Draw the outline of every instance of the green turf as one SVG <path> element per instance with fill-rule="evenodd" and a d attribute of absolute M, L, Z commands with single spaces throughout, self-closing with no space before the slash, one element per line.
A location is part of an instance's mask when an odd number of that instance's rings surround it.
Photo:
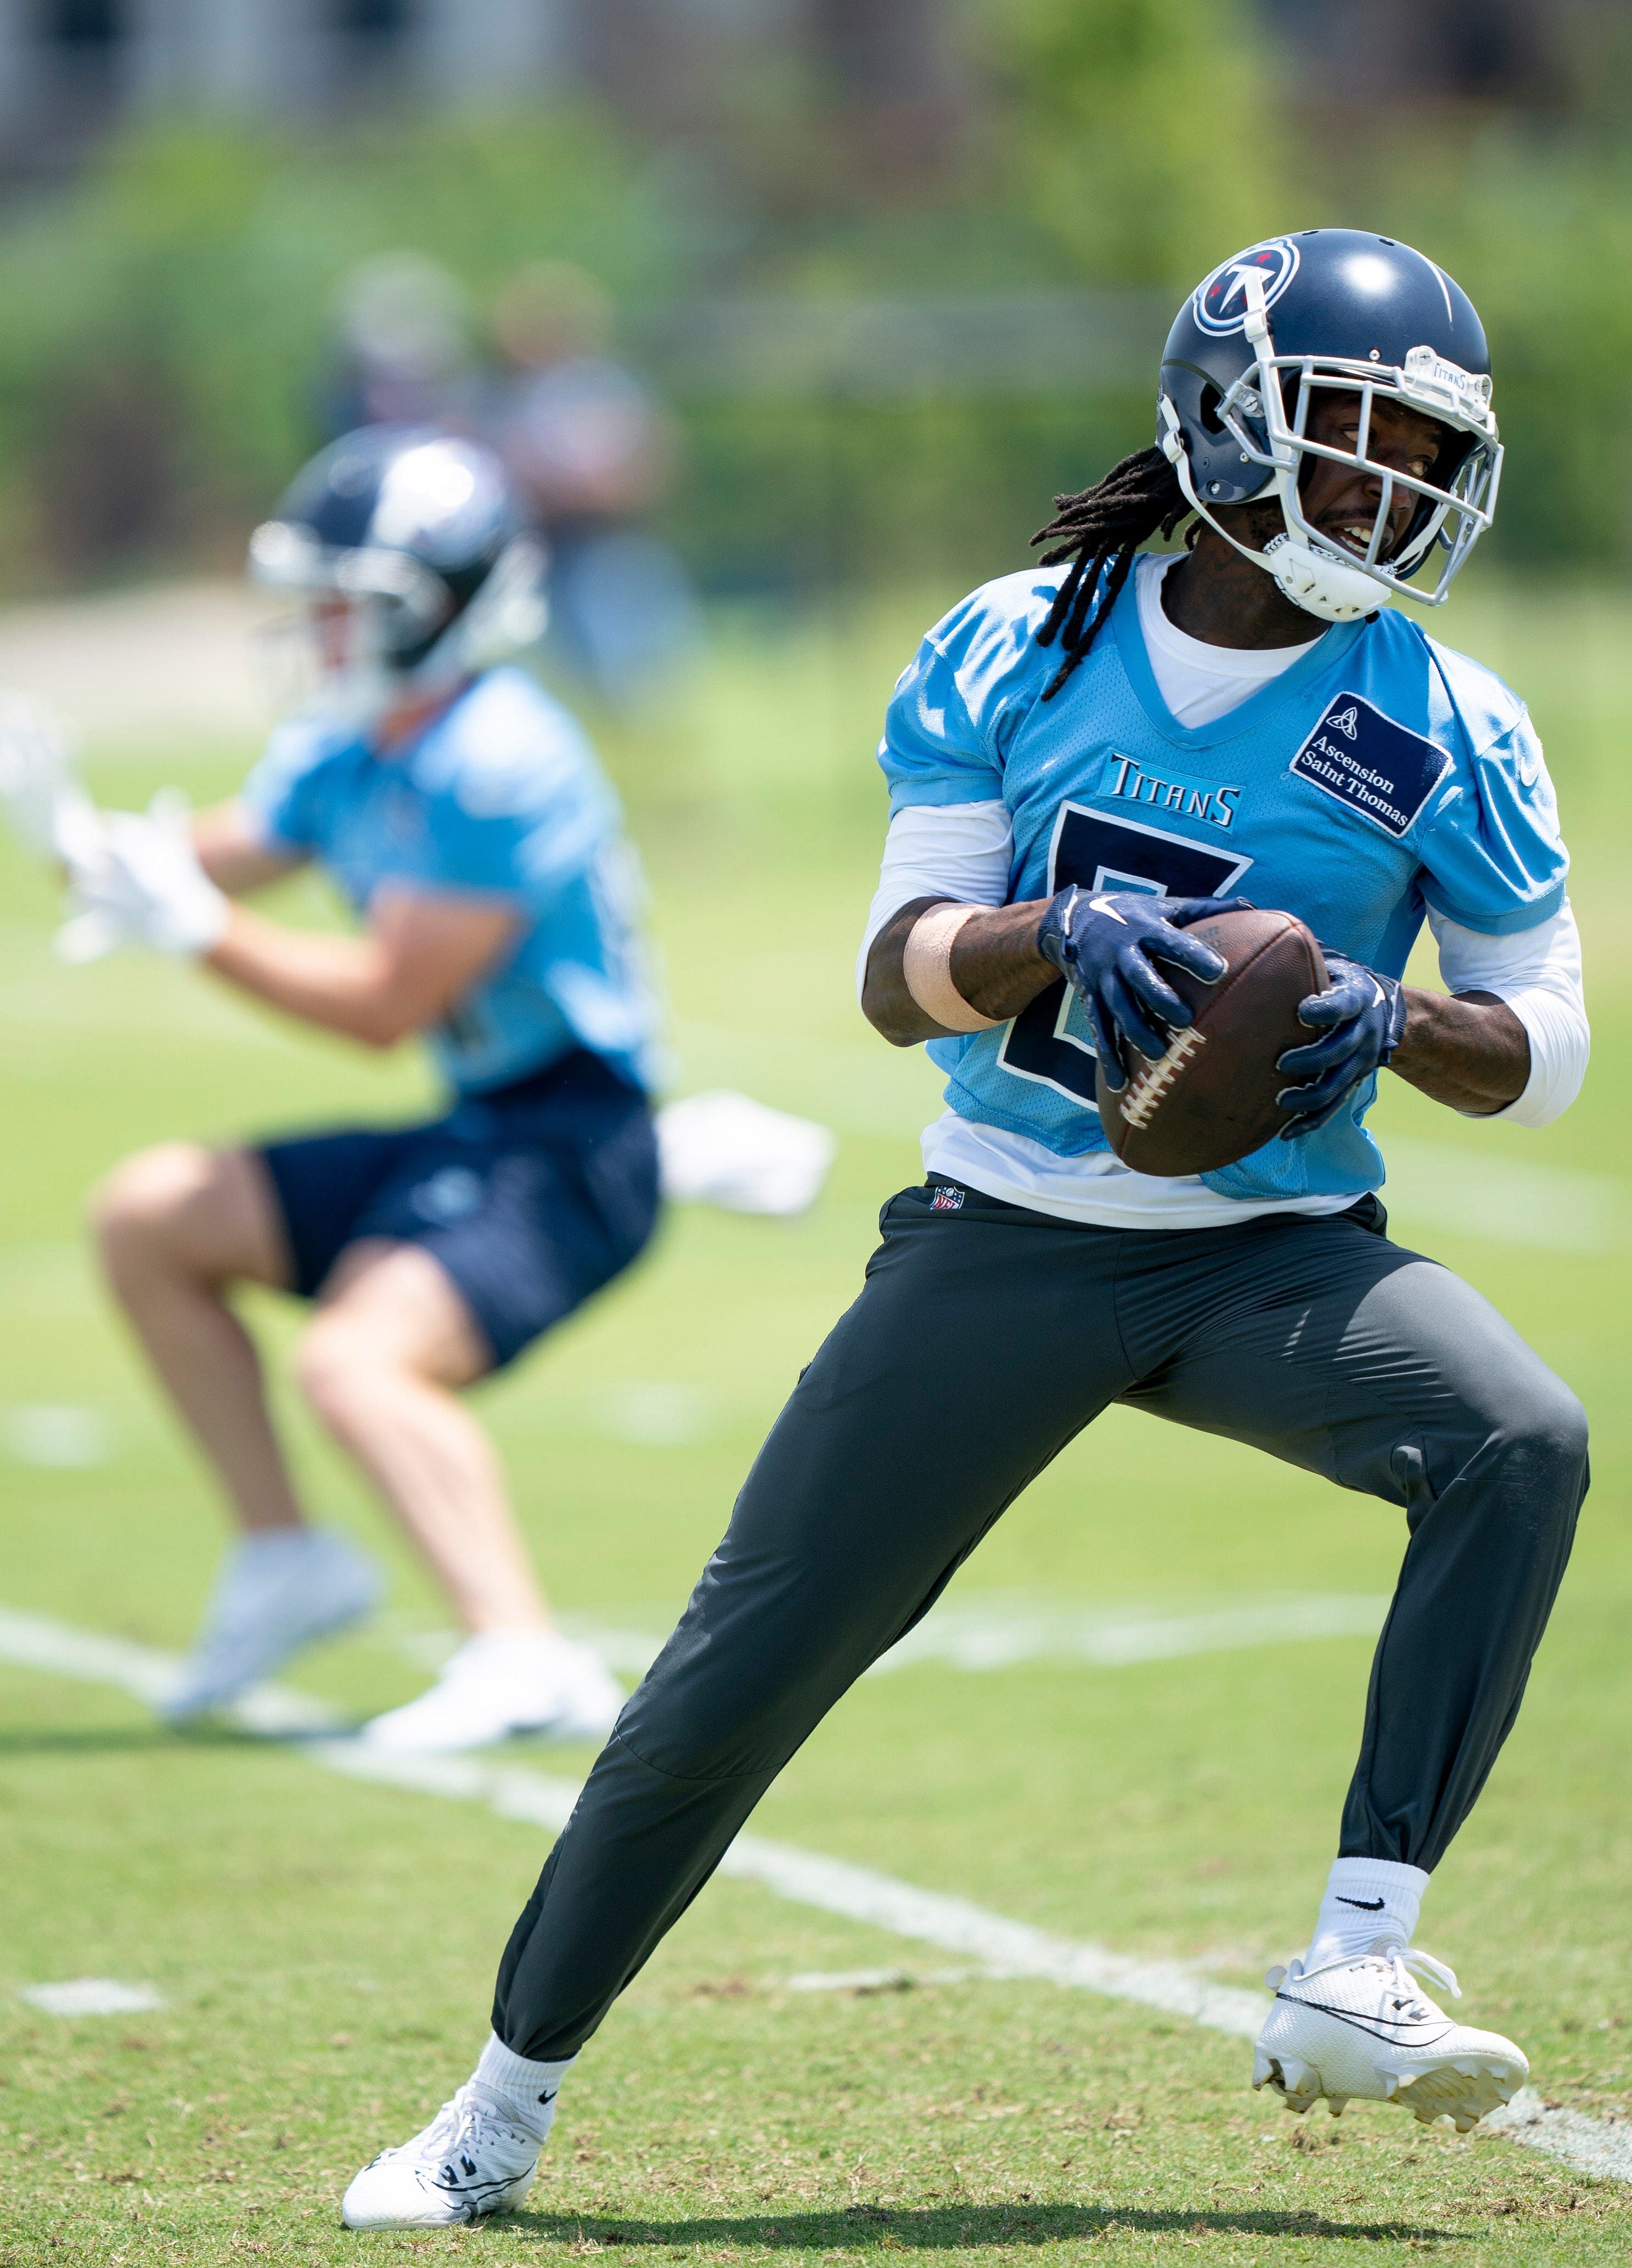
<path fill-rule="evenodd" d="M 354 2165 L 418 2123 L 480 2045 L 494 1959 L 543 1853 L 541 1835 L 476 1809 L 348 1784 L 244 1741 L 160 1739 L 118 1695 L 0 1670 L 0 2264 L 393 2260 L 458 2250 L 746 2260 L 915 2251 L 1282 2263 L 1437 2253 L 1458 2264 L 1628 2259 L 1632 2196 L 1487 2136 L 1461 2141 L 1378 2109 L 1298 2123 L 1248 2093 L 1244 2044 L 1045 1984 L 973 1981 L 864 1995 L 789 1993 L 799 1969 L 937 1970 L 944 1956 L 725 1882 L 709 1890 L 584 2059 L 529 2213 L 449 2236 L 345 2237 L 334 2209 Z M 822 1204 L 794 1224 L 681 1213 L 632 1278 L 483 1395 L 551 1587 L 565 1605 L 665 1614 L 682 1600 L 780 1398 L 857 1283 L 880 1201 L 910 1177 L 934 1078 L 866 1032 L 849 974 L 883 825 L 871 752 L 884 693 L 934 600 L 860 605 L 815 630 L 722 623 L 717 657 L 685 704 L 608 740 L 651 869 L 682 1086 L 731 1084 L 834 1124 L 844 1142 Z M 1334 1640 L 1104 1670 L 1040 1663 L 978 1676 L 930 1663 L 858 1688 L 765 1802 L 762 1830 L 1122 1949 L 1185 1956 L 1240 1984 L 1305 1933 L 1353 1756 L 1368 1647 Z M 430 1091 L 414 1061 L 369 1062 L 236 1006 L 192 973 L 127 961 L 69 972 L 49 960 L 48 893 L 6 852 L 0 972 L 9 1169 L 0 1188 L 0 1405 L 85 1405 L 107 1427 L 108 1461 L 79 1470 L 4 1463 L 3 1602 L 165 1646 L 187 1634 L 219 1534 L 209 1485 L 162 1416 L 100 1300 L 77 1241 L 82 1195 L 99 1172 L 141 1142 L 411 1108 Z M 1517 2033 L 1548 2097 L 1608 2115 L 1632 2110 L 1628 1947 L 1632 1581 L 1623 1247 L 1566 1252 L 1445 1229 L 1430 1195 L 1396 1226 L 1473 1278 L 1584 1395 L 1596 1424 L 1595 1484 L 1572 1569 L 1517 1734 L 1427 1903 L 1423 1940 L 1463 1970 L 1470 2017 Z M 1397 1515 L 1246 1452 L 1115 1412 L 1067 1453 L 982 1547 L 961 1589 L 1047 1591 L 1057 1602 L 1189 1604 L 1283 1592 L 1386 1590 L 1403 1542 Z M 1548 741 L 1577 858 L 1598 1051 L 1582 1104 L 1541 1136 L 1467 1126 L 1394 1086 L 1380 1120 L 1457 1160 L 1524 1162 L 1621 1181 L 1632 949 L 1617 885 L 1632 839 L 1622 720 L 1632 700 L 1632 606 L 1617 598 L 1490 587 L 1456 604 L 1447 630 L 1527 690 Z M 290 1408 L 313 1503 L 388 1551 L 397 1580 L 390 1619 L 305 1664 L 299 1681 L 349 1708 L 386 1706 L 423 1680 L 403 1646 L 442 1612 L 359 1487 Z M 18 2003 L 17 1985 L 89 1974 L 156 1983 L 171 2004 L 155 2015 L 63 2022 Z M 232 784 L 247 750 L 185 747 L 167 768 L 110 746 L 92 751 L 101 792 L 131 799 L 173 771 L 202 799 Z M 255 1310 L 283 1350 L 299 1316 L 269 1300 Z M 290 918 L 325 918 L 319 892 L 289 892 Z M 582 1770 L 587 1756 L 539 1751 L 548 1771 Z"/>

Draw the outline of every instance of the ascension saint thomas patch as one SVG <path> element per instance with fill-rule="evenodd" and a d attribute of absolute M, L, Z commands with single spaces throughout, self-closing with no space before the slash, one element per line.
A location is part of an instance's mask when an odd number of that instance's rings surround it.
<path fill-rule="evenodd" d="M 1292 759 L 1290 770 L 1335 800 L 1362 813 L 1395 838 L 1404 836 L 1442 779 L 1451 762 L 1450 755 L 1429 740 L 1396 724 L 1363 697 L 1346 692 L 1338 694 L 1316 727 Z"/>

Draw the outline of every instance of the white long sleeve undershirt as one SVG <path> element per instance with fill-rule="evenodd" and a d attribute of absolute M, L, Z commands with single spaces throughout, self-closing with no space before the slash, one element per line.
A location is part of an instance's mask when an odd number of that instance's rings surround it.
<path fill-rule="evenodd" d="M 1036 1141 L 949 1113 L 924 1131 L 925 1169 L 1031 1208 L 1097 1225 L 1179 1229 L 1246 1220 L 1271 1211 L 1332 1212 L 1348 1209 L 1353 1196 L 1242 1202 L 1219 1196 L 1196 1179 L 1160 1180 L 1135 1174 L 1106 1152 L 1082 1158 L 1061 1158 Z M 1530 1042 L 1531 1072 L 1521 1096 L 1491 1118 L 1536 1128 L 1560 1116 L 1576 1098 L 1584 1076 L 1591 1042 L 1583 991 L 1579 934 L 1568 902 L 1552 918 L 1512 936 L 1488 937 L 1429 911 L 1443 980 L 1450 992 L 1486 991 L 1503 999 L 1524 1025 Z M 857 964 L 858 995 L 873 940 L 902 906 L 924 896 L 995 907 L 1007 902 L 1013 844 L 1010 813 L 1000 800 L 941 806 L 909 806 L 893 819 Z"/>

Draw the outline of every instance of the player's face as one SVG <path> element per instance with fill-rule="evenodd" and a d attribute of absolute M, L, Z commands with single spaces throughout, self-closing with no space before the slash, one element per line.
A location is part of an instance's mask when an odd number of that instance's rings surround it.
<path fill-rule="evenodd" d="M 382 655 L 377 600 L 325 591 L 304 593 L 294 612 L 264 627 L 260 639 L 271 705 L 280 716 L 316 711 L 363 725 L 372 725 L 389 706 L 396 688 L 390 666 Z"/>
<path fill-rule="evenodd" d="M 1300 499 L 1305 517 L 1333 544 L 1364 556 L 1371 541 L 1384 484 L 1379 472 L 1306 456 L 1300 482 Z M 1445 426 L 1398 402 L 1375 397 L 1365 450 L 1371 464 L 1420 480 L 1430 478 L 1447 433 Z M 1357 393 L 1322 392 L 1312 406 L 1307 429 L 1311 438 L 1350 453 L 1357 449 L 1362 428 L 1362 403 Z M 1399 548 L 1422 501 L 1417 492 L 1397 489 L 1391 500 L 1381 556 L 1389 558 Z"/>
<path fill-rule="evenodd" d="M 320 668 L 328 675 L 342 671 L 355 657 L 357 649 L 357 608 L 345 598 L 322 595 L 308 602 L 307 616 Z"/>

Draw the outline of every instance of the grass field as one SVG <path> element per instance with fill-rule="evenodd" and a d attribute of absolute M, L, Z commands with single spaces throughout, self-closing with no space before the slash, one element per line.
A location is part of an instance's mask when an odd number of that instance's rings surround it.
<path fill-rule="evenodd" d="M 727 1880 L 711 1886 L 583 2058 L 526 2214 L 450 2235 L 346 2236 L 335 2205 L 355 2165 L 417 2126 L 480 2046 L 495 1958 L 547 1847 L 539 1827 L 416 1792 L 342 1782 L 291 1749 L 228 1734 L 172 1739 L 114 1689 L 0 1667 L 0 2265 L 592 2256 L 753 2262 L 973 2250 L 984 2259 L 1323 2263 L 1431 2254 L 1466 2267 L 1632 2258 L 1632 2193 L 1497 2138 L 1427 2130 L 1380 2107 L 1298 2123 L 1249 2092 L 1244 2043 L 1082 1990 L 979 1974 L 923 1945 Z M 676 713 L 608 739 L 651 873 L 681 1088 L 730 1084 L 834 1124 L 843 1145 L 822 1204 L 793 1224 L 681 1213 L 636 1275 L 483 1396 L 554 1594 L 594 1624 L 658 1633 L 684 1598 L 791 1379 L 856 1287 L 883 1197 L 911 1178 L 935 1079 L 865 1031 L 849 973 L 883 825 L 871 748 L 883 696 L 934 596 L 795 631 L 725 622 L 703 680 Z M 1394 1227 L 1476 1281 L 1584 1397 L 1596 1425 L 1595 1479 L 1577 1555 L 1517 1733 L 1426 1904 L 1423 1940 L 1462 1971 L 1469 2018 L 1516 2034 L 1546 2097 L 1607 2119 L 1632 2114 L 1632 1426 L 1628 1426 L 1626 1123 L 1632 950 L 1620 877 L 1632 844 L 1624 718 L 1632 706 L 1632 603 L 1489 585 L 1454 607 L 1446 631 L 1526 689 L 1548 742 L 1576 857 L 1597 1048 L 1584 1100 L 1543 1135 L 1469 1127 L 1394 1086 L 1378 1116 L 1400 1138 Z M 1354 1634 L 1099 1664 L 1047 1652 L 981 1673 L 932 1657 L 861 1684 L 765 1801 L 756 1830 L 1119 1953 L 1182 1959 L 1239 1988 L 1307 1934 L 1356 1739 L 1370 1646 Z M 127 960 L 70 972 L 48 958 L 48 894 L 8 852 L 0 955 L 7 1169 L 0 1190 L 0 1605 L 165 1648 L 188 1635 L 218 1546 L 210 1486 L 158 1409 L 94 1286 L 77 1231 L 86 1185 L 139 1143 L 414 1108 L 428 1090 L 413 1061 L 368 1062 L 239 1007 L 195 974 Z M 952 1594 L 973 1615 L 1248 1612 L 1270 1596 L 1362 1601 L 1388 1591 L 1403 1540 L 1395 1513 L 1250 1454 L 1114 1411 L 1046 1475 L 984 1546 Z M 385 1550 L 397 1577 L 390 1616 L 300 1665 L 293 1682 L 348 1712 L 382 1707 L 415 1690 L 438 1643 L 439 1608 L 357 1484 L 290 1407 L 313 1506 Z M 190 740 L 168 759 L 108 737 L 92 748 L 98 789 L 126 801 L 173 776 L 202 799 L 232 785 L 250 748 Z M 91 1976 L 152 1985 L 165 2005 L 134 2015 L 63 2019 L 18 1999 L 29 1984 Z M 893 1971 L 897 1989 L 795 1990 L 798 1975 Z M 559 1778 L 587 1769 L 587 1753 L 520 1749 L 517 1760 Z M 299 1317 L 269 1300 L 256 1315 L 283 1348 Z M 290 918 L 325 918 L 319 893 L 290 890 Z"/>

